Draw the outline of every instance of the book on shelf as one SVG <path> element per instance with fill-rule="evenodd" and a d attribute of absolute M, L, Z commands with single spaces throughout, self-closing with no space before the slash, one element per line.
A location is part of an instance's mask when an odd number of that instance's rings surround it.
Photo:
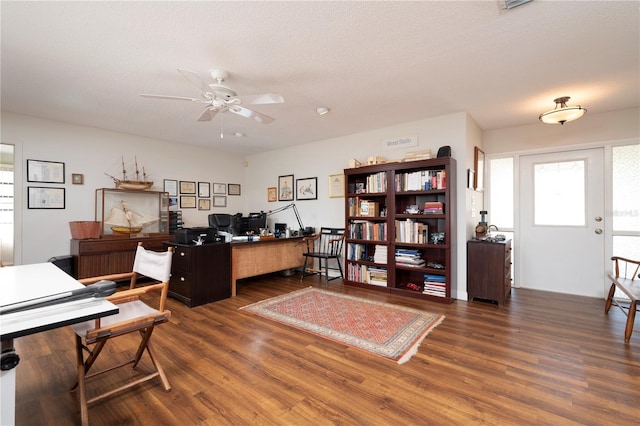
<path fill-rule="evenodd" d="M 396 236 L 396 242 L 402 242 L 423 244 L 428 242 L 428 225 L 424 223 L 411 219 L 404 220 L 395 220 Z"/>
<path fill-rule="evenodd" d="M 444 204 L 441 202 L 431 201 L 429 201 L 424 203 L 424 213 L 427 214 L 442 214 L 444 211 Z"/>
<path fill-rule="evenodd" d="M 374 263 L 386 264 L 387 262 L 387 246 L 383 245 L 375 245 L 375 250 L 373 259 Z"/>
<path fill-rule="evenodd" d="M 396 175 L 394 185 L 396 191 L 417 191 L 437 189 L 446 189 L 446 170 L 420 170 L 422 171 L 417 171 L 402 173 Z"/>

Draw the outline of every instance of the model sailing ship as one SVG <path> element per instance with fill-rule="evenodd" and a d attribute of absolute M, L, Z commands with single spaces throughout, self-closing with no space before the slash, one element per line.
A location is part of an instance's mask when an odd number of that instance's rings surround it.
<path fill-rule="evenodd" d="M 123 178 L 119 179 L 113 176 L 106 173 L 105 174 L 111 178 L 114 182 L 117 189 L 136 190 L 149 190 L 153 185 L 154 181 L 147 181 L 147 175 L 143 166 L 142 173 L 140 173 L 136 157 L 134 157 L 135 171 L 135 180 L 129 180 L 127 176 L 127 170 L 124 162 L 124 158 L 122 158 L 122 174 Z M 140 175 L 142 175 L 142 180 L 140 179 Z"/>
<path fill-rule="evenodd" d="M 158 218 L 148 215 L 144 213 L 136 212 L 127 208 L 127 204 L 124 200 L 120 200 L 120 208 L 116 207 L 112 207 L 110 211 L 109 217 L 104 220 L 106 224 L 111 225 L 111 230 L 116 234 L 133 234 L 141 232 L 143 228 L 159 220 Z"/>

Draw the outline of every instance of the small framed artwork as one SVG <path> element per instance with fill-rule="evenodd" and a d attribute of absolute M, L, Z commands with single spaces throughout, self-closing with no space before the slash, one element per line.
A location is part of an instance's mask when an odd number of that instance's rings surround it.
<path fill-rule="evenodd" d="M 27 182 L 52 183 L 65 183 L 65 164 L 61 162 L 44 161 L 27 159 Z"/>
<path fill-rule="evenodd" d="M 228 195 L 241 195 L 241 185 L 239 184 L 228 184 Z"/>
<path fill-rule="evenodd" d="M 344 174 L 335 174 L 329 176 L 329 198 L 339 198 L 345 196 L 345 184 L 344 186 L 345 179 Z"/>
<path fill-rule="evenodd" d="M 169 196 L 172 197 L 177 197 L 178 193 L 178 184 L 177 180 L 165 179 L 164 180 L 164 192 L 168 192 Z"/>
<path fill-rule="evenodd" d="M 77 185 L 82 185 L 84 182 L 84 178 L 83 174 L 73 173 L 72 176 L 72 184 Z"/>
<path fill-rule="evenodd" d="M 290 201 L 294 200 L 293 183 L 294 175 L 285 175 L 283 176 L 279 176 L 278 181 L 278 201 Z"/>
<path fill-rule="evenodd" d="M 484 171 L 485 155 L 483 151 L 477 147 L 475 147 L 474 152 L 474 164 L 475 178 L 474 189 L 477 191 L 483 191 L 484 187 Z"/>
<path fill-rule="evenodd" d="M 194 196 L 180 196 L 180 208 L 195 208 L 196 206 L 196 197 Z"/>
<path fill-rule="evenodd" d="M 38 187 L 28 187 L 28 209 L 65 209 L 65 188 Z"/>
<path fill-rule="evenodd" d="M 213 183 L 213 194 L 226 194 L 226 184 L 222 183 Z"/>
<path fill-rule="evenodd" d="M 213 206 L 216 207 L 226 207 L 226 196 L 213 196 Z"/>
<path fill-rule="evenodd" d="M 467 172 L 467 188 L 470 189 L 475 189 L 475 171 L 471 169 L 468 169 Z"/>
<path fill-rule="evenodd" d="M 268 202 L 276 202 L 277 200 L 277 188 L 275 187 L 271 187 L 267 188 L 267 194 Z"/>
<path fill-rule="evenodd" d="M 207 198 L 203 198 L 205 199 L 199 199 L 198 202 L 198 210 L 211 210 L 211 200 Z"/>
<path fill-rule="evenodd" d="M 317 176 L 312 178 L 296 179 L 296 200 L 317 200 Z"/>
<path fill-rule="evenodd" d="M 196 194 L 196 186 L 195 182 L 191 181 L 180 181 L 180 193 L 183 194 Z M 195 206 L 195 201 L 194 203 L 194 208 Z"/>
<path fill-rule="evenodd" d="M 211 196 L 211 186 L 209 182 L 198 182 L 198 197 L 207 198 Z"/>

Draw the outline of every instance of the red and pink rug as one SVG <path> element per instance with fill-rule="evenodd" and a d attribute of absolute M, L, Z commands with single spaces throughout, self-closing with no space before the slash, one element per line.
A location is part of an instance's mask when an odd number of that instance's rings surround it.
<path fill-rule="evenodd" d="M 435 314 L 420 310 L 391 304 L 372 301 L 352 296 L 310 287 L 252 304 L 241 308 L 259 316 L 291 326 L 346 345 L 355 347 L 401 364 L 409 360 L 412 355 L 416 353 L 421 342 L 432 330 L 444 320 L 444 315 Z"/>

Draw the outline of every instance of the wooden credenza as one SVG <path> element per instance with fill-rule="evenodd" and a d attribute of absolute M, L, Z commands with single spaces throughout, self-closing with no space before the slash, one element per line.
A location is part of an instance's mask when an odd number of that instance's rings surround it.
<path fill-rule="evenodd" d="M 483 240 L 470 240 L 467 244 L 467 286 L 468 300 L 483 299 L 497 302 L 499 306 L 504 306 L 511 291 L 511 240 L 500 242 L 491 242 Z"/>
<path fill-rule="evenodd" d="M 189 307 L 193 307 L 228 298 L 231 296 L 231 254 L 230 243 L 208 243 L 200 246 L 174 243 L 165 243 L 165 246 L 172 246 L 174 251 L 169 289 L 169 296 L 181 301 Z"/>
<path fill-rule="evenodd" d="M 74 259 L 74 268 L 75 276 L 79 279 L 104 275 L 119 273 L 131 272 L 133 267 L 133 263 L 138 242 L 142 242 L 145 249 L 159 251 L 163 249 L 163 243 L 169 238 L 168 234 L 163 236 L 139 238 L 114 238 L 92 239 L 72 239 L 70 252 Z"/>

